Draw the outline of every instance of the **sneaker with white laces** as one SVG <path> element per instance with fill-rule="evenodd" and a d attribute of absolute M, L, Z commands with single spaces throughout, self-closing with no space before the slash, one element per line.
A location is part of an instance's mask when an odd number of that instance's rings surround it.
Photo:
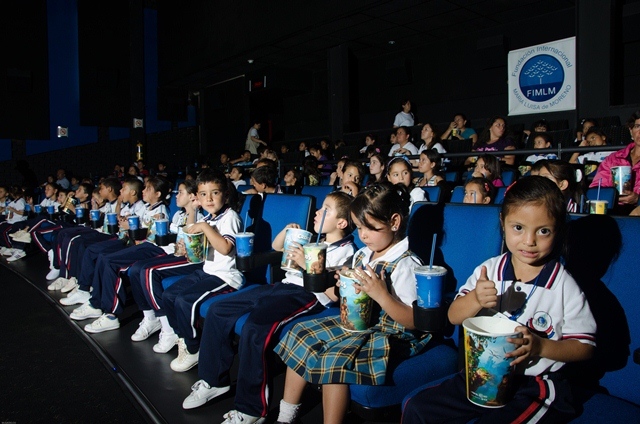
<path fill-rule="evenodd" d="M 257 417 L 248 415 L 243 413 L 236 410 L 232 410 L 223 415 L 225 419 L 222 424 L 260 424 L 265 421 L 265 417 Z"/>
<path fill-rule="evenodd" d="M 168 353 L 176 344 L 178 340 L 178 336 L 174 332 L 168 333 L 161 329 L 159 336 L 159 341 L 153 347 L 153 351 L 157 353 Z"/>
<path fill-rule="evenodd" d="M 112 330 L 119 329 L 120 325 L 118 318 L 113 314 L 103 314 L 96 320 L 90 324 L 85 325 L 84 330 L 90 333 L 99 333 Z"/>
<path fill-rule="evenodd" d="M 31 235 L 30 233 L 26 232 L 25 233 L 17 235 L 18 236 L 13 237 L 13 240 L 18 242 L 27 243 L 31 243 L 32 240 Z"/>
<path fill-rule="evenodd" d="M 191 387 L 192 391 L 190 395 L 182 402 L 183 409 L 192 409 L 203 405 L 207 402 L 229 391 L 231 386 L 221 387 L 211 387 L 205 380 L 199 380 Z"/>
<path fill-rule="evenodd" d="M 138 328 L 135 333 L 131 337 L 131 341 L 141 341 L 145 340 L 152 334 L 160 330 L 161 326 L 160 320 L 156 318 L 155 319 L 151 319 L 144 317 L 140 323 Z"/>
<path fill-rule="evenodd" d="M 68 280 L 66 278 L 62 277 L 57 277 L 47 288 L 49 291 L 53 291 L 62 289 Z"/>
<path fill-rule="evenodd" d="M 199 352 L 193 354 L 189 353 L 185 342 L 183 338 L 178 338 L 178 357 L 171 361 L 170 365 L 171 369 L 177 372 L 184 372 L 192 368 L 198 364 Z"/>
<path fill-rule="evenodd" d="M 79 287 L 76 277 L 72 277 L 68 279 L 67 280 L 64 286 L 62 286 L 61 291 L 62 293 L 66 293 L 71 291 L 78 287 Z"/>
<path fill-rule="evenodd" d="M 24 250 L 18 249 L 14 249 L 14 251 L 13 255 L 7 258 L 7 262 L 13 262 L 23 258 L 26 256 L 26 252 Z"/>
<path fill-rule="evenodd" d="M 70 315 L 70 318 L 77 321 L 84 320 L 92 318 L 98 318 L 102 316 L 102 310 L 93 307 L 90 302 L 86 302 L 79 307 L 72 311 Z"/>
<path fill-rule="evenodd" d="M 55 280 L 60 277 L 59 276 L 60 272 L 59 269 L 53 268 L 51 268 L 45 278 L 48 280 Z"/>
<path fill-rule="evenodd" d="M 60 299 L 59 302 L 63 305 L 68 306 L 78 304 L 83 304 L 89 300 L 91 295 L 86 291 L 78 290 L 74 292 L 73 291 L 65 298 Z"/>

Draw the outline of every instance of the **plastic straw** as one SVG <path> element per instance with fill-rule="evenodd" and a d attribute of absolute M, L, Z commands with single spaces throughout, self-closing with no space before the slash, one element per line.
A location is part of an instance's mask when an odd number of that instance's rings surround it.
<path fill-rule="evenodd" d="M 601 185 L 602 179 L 599 179 L 598 184 L 597 199 L 595 200 L 599 200 Z"/>
<path fill-rule="evenodd" d="M 318 233 L 316 244 L 319 244 L 323 226 L 327 211 L 328 210 L 324 209 Z"/>
<path fill-rule="evenodd" d="M 472 203 L 476 204 L 477 203 L 476 198 L 476 192 L 474 191 L 471 193 L 473 194 L 473 198 L 474 202 Z"/>
<path fill-rule="evenodd" d="M 584 210 L 584 194 L 581 194 L 580 198 L 580 202 L 579 213 L 582 214 Z"/>
<path fill-rule="evenodd" d="M 437 234 L 434 233 L 433 236 L 432 246 L 430 258 L 429 267 L 430 271 L 433 267 L 433 264 L 435 251 L 436 245 Z"/>
<path fill-rule="evenodd" d="M 248 210 L 245 215 L 244 228 L 244 232 L 246 233 L 247 226 L 248 220 Z"/>

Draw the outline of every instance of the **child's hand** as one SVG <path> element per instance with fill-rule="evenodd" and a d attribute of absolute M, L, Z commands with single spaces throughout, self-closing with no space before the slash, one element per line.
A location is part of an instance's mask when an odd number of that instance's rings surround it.
<path fill-rule="evenodd" d="M 27 203 L 32 206 L 33 206 L 34 202 L 33 204 L 33 197 L 29 196 L 27 196 L 26 199 Z"/>
<path fill-rule="evenodd" d="M 358 187 L 355 183 L 351 182 L 347 182 L 341 187 L 341 191 L 354 197 L 358 195 L 359 191 Z"/>
<path fill-rule="evenodd" d="M 355 275 L 358 281 L 360 282 L 361 290 L 367 293 L 374 300 L 378 299 L 383 293 L 388 294 L 387 288 L 384 279 L 384 270 L 382 270 L 380 276 L 378 276 L 370 265 L 366 265 L 366 271 L 359 268 L 355 269 Z"/>
<path fill-rule="evenodd" d="M 124 217 L 119 217 L 119 226 L 121 230 L 128 230 L 129 228 L 129 226 L 128 219 Z"/>
<path fill-rule="evenodd" d="M 292 242 L 288 247 L 287 254 L 287 258 L 294 260 L 299 267 L 303 269 L 305 268 L 305 264 L 304 253 L 302 246 L 298 243 Z M 297 225 L 296 223 L 292 225 Z"/>
<path fill-rule="evenodd" d="M 588 141 L 585 139 L 580 142 L 579 147 L 585 147 L 590 145 Z"/>
<path fill-rule="evenodd" d="M 154 220 L 164 219 L 164 214 L 162 213 L 158 213 L 160 214 L 157 214 L 153 216 Z"/>
<path fill-rule="evenodd" d="M 192 234 L 204 232 L 206 227 L 209 227 L 217 231 L 216 227 L 212 227 L 208 224 L 205 222 L 200 222 L 184 228 L 183 231 L 186 233 Z"/>
<path fill-rule="evenodd" d="M 497 304 L 497 290 L 494 282 L 488 279 L 486 266 L 482 266 L 480 278 L 478 280 L 474 291 L 478 302 L 483 308 L 494 308 Z"/>
<path fill-rule="evenodd" d="M 516 349 L 513 351 L 505 355 L 506 358 L 517 358 L 510 363 L 512 366 L 523 362 L 530 358 L 540 357 L 541 347 L 541 338 L 535 334 L 530 332 L 530 330 L 525 326 L 517 326 L 514 331 L 522 333 L 522 338 L 508 338 L 507 341 L 516 345 Z"/>
<path fill-rule="evenodd" d="M 300 229 L 301 227 L 296 223 L 290 223 L 285 226 L 285 230 L 287 228 L 297 229 Z"/>
<path fill-rule="evenodd" d="M 174 255 L 177 256 L 185 256 L 186 254 L 186 248 L 185 244 L 183 240 L 180 240 L 175 243 L 175 248 Z"/>

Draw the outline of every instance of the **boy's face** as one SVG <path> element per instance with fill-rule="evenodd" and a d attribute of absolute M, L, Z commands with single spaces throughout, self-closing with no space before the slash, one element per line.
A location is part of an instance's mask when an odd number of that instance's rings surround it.
<path fill-rule="evenodd" d="M 79 186 L 75 193 L 75 198 L 82 202 L 86 201 L 88 197 L 88 194 L 83 186 Z"/>
<path fill-rule="evenodd" d="M 540 137 L 536 137 L 534 140 L 534 146 L 532 146 L 536 149 L 541 149 L 548 148 L 550 147 L 550 143 L 547 142 L 544 138 Z"/>
<path fill-rule="evenodd" d="M 5 189 L 4 188 L 0 188 L 0 198 L 5 198 L 7 195 L 7 193 Z"/>
<path fill-rule="evenodd" d="M 266 184 L 262 183 L 258 183 L 252 176 L 250 179 L 250 183 L 258 193 L 264 193 L 267 187 Z"/>
<path fill-rule="evenodd" d="M 287 153 L 289 149 L 288 148 L 286 145 L 282 145 L 280 148 L 281 153 L 283 154 Z"/>
<path fill-rule="evenodd" d="M 294 184 L 296 179 L 294 175 L 293 171 L 290 170 L 285 174 L 284 179 L 285 183 L 288 184 L 292 185 Z"/>
<path fill-rule="evenodd" d="M 160 163 L 159 165 L 158 163 L 158 169 L 159 171 L 163 171 L 167 168 L 166 167 L 165 165 Z"/>
<path fill-rule="evenodd" d="M 226 164 L 229 160 L 228 156 L 225 154 L 221 154 L 220 157 L 220 161 L 222 164 Z"/>
<path fill-rule="evenodd" d="M 354 182 L 355 184 L 359 184 L 360 182 L 360 174 L 357 169 L 358 168 L 351 166 L 349 166 L 345 169 L 343 169 L 342 183 L 343 185 L 348 182 Z"/>
<path fill-rule="evenodd" d="M 241 177 L 241 175 L 238 169 L 237 168 L 233 168 L 229 174 L 229 178 L 233 181 L 238 181 Z"/>
<path fill-rule="evenodd" d="M 124 183 L 121 190 L 120 196 L 122 201 L 128 203 L 133 201 L 134 199 L 135 192 L 131 189 L 130 185 L 126 183 Z"/>
<path fill-rule="evenodd" d="M 55 192 L 54 188 L 50 185 L 47 184 L 45 187 L 45 194 L 46 198 L 51 198 L 54 196 Z"/>
<path fill-rule="evenodd" d="M 249 152 L 244 152 L 242 157 L 245 161 L 249 161 L 251 158 L 251 153 Z"/>
<path fill-rule="evenodd" d="M 56 198 L 57 203 L 61 204 L 62 205 L 66 200 L 66 194 L 62 192 L 61 192 L 57 194 L 57 200 Z"/>
<path fill-rule="evenodd" d="M 100 201 L 102 201 L 102 199 L 107 199 L 112 191 L 111 189 L 102 184 L 99 187 L 99 193 Z"/>
<path fill-rule="evenodd" d="M 318 150 L 313 148 L 311 149 L 310 150 L 310 154 L 318 159 L 320 159 L 321 155 L 321 152 Z"/>
<path fill-rule="evenodd" d="M 211 182 L 198 184 L 198 189 L 197 196 L 199 203 L 204 210 L 212 214 L 217 214 L 222 208 L 226 202 L 226 199 L 222 190 L 219 184 Z"/>
<path fill-rule="evenodd" d="M 322 232 L 326 234 L 336 231 L 338 229 L 342 229 L 346 227 L 346 220 L 337 217 L 338 212 L 336 202 L 332 197 L 326 197 L 320 209 L 316 211 L 314 219 L 314 230 L 317 234 L 320 230 L 320 225 L 322 221 L 323 214 L 326 212 L 323 225 Z"/>

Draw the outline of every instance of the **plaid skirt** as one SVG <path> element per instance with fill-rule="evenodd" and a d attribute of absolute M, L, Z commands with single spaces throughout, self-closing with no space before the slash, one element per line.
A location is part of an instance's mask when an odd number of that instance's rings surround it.
<path fill-rule="evenodd" d="M 379 385 L 384 384 L 389 357 L 410 357 L 420 352 L 431 339 L 431 335 L 407 331 L 385 314 L 378 324 L 366 331 L 357 332 L 346 330 L 341 326 L 339 317 L 314 319 L 296 324 L 273 350 L 287 365 L 311 384 L 326 384 L 339 383 L 348 384 Z"/>

